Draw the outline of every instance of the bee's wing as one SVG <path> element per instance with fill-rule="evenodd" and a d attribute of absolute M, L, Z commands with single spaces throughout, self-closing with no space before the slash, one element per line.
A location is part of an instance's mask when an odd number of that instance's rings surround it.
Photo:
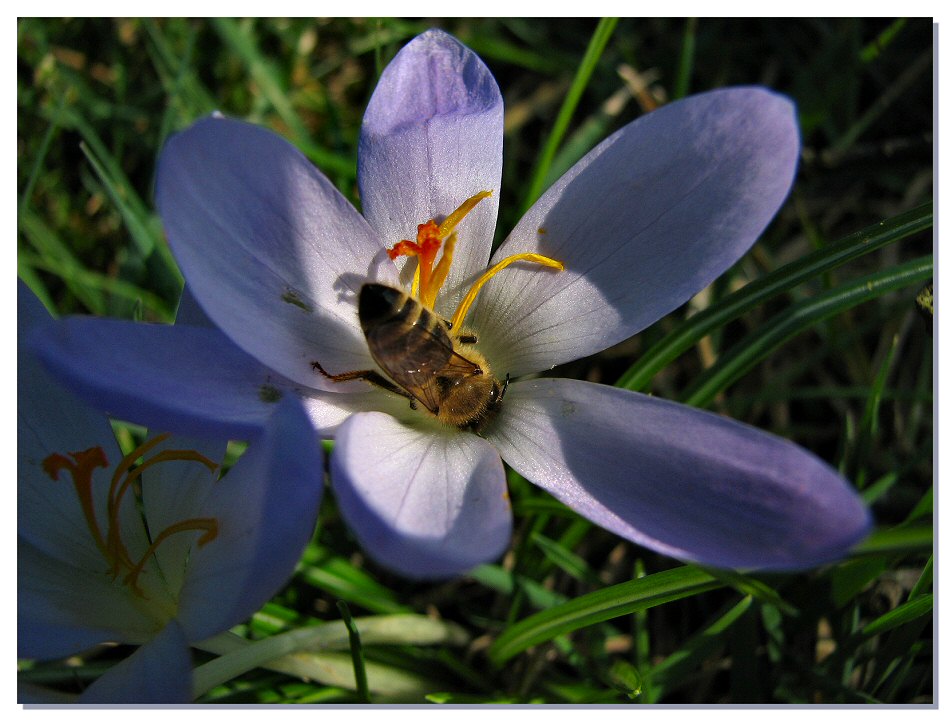
<path fill-rule="evenodd" d="M 478 374 L 480 370 L 478 366 L 455 352 L 447 330 L 440 324 L 435 324 L 429 329 L 416 325 L 410 333 L 394 325 L 381 324 L 366 334 L 368 346 L 375 360 L 389 377 L 432 412 L 437 414 L 446 385 L 455 379 Z"/>

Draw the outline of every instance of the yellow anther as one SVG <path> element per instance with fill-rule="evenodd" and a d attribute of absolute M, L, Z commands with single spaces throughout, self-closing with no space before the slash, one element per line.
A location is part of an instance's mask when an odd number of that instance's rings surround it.
<path fill-rule="evenodd" d="M 477 193 L 465 201 L 442 222 L 438 227 L 439 229 L 438 236 L 440 240 L 444 240 L 454 229 L 463 218 L 482 200 L 491 196 L 493 192 L 489 190 Z"/>
<path fill-rule="evenodd" d="M 456 334 L 462 327 L 462 323 L 477 295 L 488 280 L 505 268 L 515 262 L 522 261 L 535 263 L 561 271 L 565 268 L 563 263 L 543 255 L 532 253 L 523 253 L 509 256 L 490 268 L 472 285 L 464 298 L 457 308 L 451 320 L 452 330 Z"/>

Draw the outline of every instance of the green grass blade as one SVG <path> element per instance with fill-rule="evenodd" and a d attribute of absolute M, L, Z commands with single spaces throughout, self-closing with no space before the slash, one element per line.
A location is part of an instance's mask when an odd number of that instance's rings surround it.
<path fill-rule="evenodd" d="M 93 314 L 104 315 L 106 306 L 101 289 L 90 283 L 85 268 L 72 251 L 68 243 L 64 242 L 42 219 L 27 208 L 19 219 L 19 232 L 36 254 L 32 259 L 22 250 L 18 251 L 20 256 L 27 256 L 19 260 L 35 268 L 46 270 L 58 276 L 81 303 Z"/>
<path fill-rule="evenodd" d="M 908 600 L 910 601 L 915 599 L 920 595 L 932 587 L 933 581 L 933 573 L 934 557 L 932 553 L 920 576 L 908 595 Z"/>
<path fill-rule="evenodd" d="M 161 80 L 168 97 L 167 110 L 161 126 L 163 130 L 162 137 L 175 127 L 172 121 L 176 108 L 181 119 L 190 121 L 197 117 L 208 114 L 217 108 L 218 104 L 212 94 L 198 79 L 194 69 L 194 49 L 197 29 L 193 21 L 186 20 L 187 34 L 186 48 L 183 56 L 179 58 L 166 34 L 167 24 L 160 24 L 152 19 L 143 19 L 142 25 L 149 40 L 149 53 L 152 60 L 152 64 Z"/>
<path fill-rule="evenodd" d="M 794 616 L 799 616 L 799 610 L 783 599 L 778 591 L 759 579 L 733 571 L 724 569 L 704 568 L 705 571 L 725 585 L 734 588 L 737 592 L 755 599 L 763 603 L 771 604 L 785 615 Z"/>
<path fill-rule="evenodd" d="M 881 363 L 870 390 L 858 428 L 858 435 L 850 456 L 850 462 L 845 475 L 854 480 L 857 488 L 862 489 L 866 486 L 867 475 L 866 462 L 873 443 L 878 434 L 880 404 L 883 394 L 886 381 L 889 375 L 898 346 L 899 336 L 895 334 L 887 354 Z"/>
<path fill-rule="evenodd" d="M 913 525 L 915 526 L 901 526 L 875 531 L 868 539 L 855 549 L 853 555 L 905 554 L 924 551 L 932 554 L 933 546 L 933 530 L 932 526 Z"/>
<path fill-rule="evenodd" d="M 863 47 L 860 53 L 860 58 L 862 62 L 867 63 L 871 62 L 879 57 L 882 52 L 889 46 L 901 30 L 906 24 L 906 18 L 899 18 L 894 21 L 886 28 L 870 43 Z"/>
<path fill-rule="evenodd" d="M 216 654 L 217 658 L 197 668 L 193 674 L 196 698 L 239 675 L 256 668 L 263 668 L 356 690 L 350 656 L 333 652 L 350 646 L 349 634 L 343 621 L 335 621 L 319 625 L 295 629 L 257 641 L 250 641 L 227 632 L 195 644 L 197 648 Z M 364 646 L 400 644 L 462 646 L 470 641 L 466 632 L 454 623 L 415 615 L 395 615 L 357 618 Z M 366 660 L 365 664 L 368 686 L 373 693 L 383 695 L 422 695 L 426 689 L 423 679 L 400 669 Z"/>
<path fill-rule="evenodd" d="M 751 368 L 763 360 L 793 337 L 821 321 L 868 301 L 910 285 L 916 285 L 931 277 L 933 270 L 933 256 L 927 256 L 861 278 L 796 304 L 756 331 L 719 358 L 716 363 L 699 376 L 684 394 L 683 402 L 699 407 L 707 405 L 720 392 L 739 379 Z"/>
<path fill-rule="evenodd" d="M 49 113 L 51 121 L 60 123 L 65 127 L 75 130 L 82 138 L 81 148 L 121 214 L 123 219 L 129 227 L 134 246 L 142 258 L 146 258 L 152 251 L 156 241 L 157 231 L 149 232 L 145 219 L 150 216 L 150 211 L 135 189 L 119 163 L 90 123 L 81 115 L 67 106 L 60 110 Z"/>
<path fill-rule="evenodd" d="M 504 595 L 511 595 L 517 592 L 523 593 L 526 601 L 533 607 L 543 609 L 559 605 L 565 601 L 565 596 L 545 588 L 541 583 L 517 574 L 512 573 L 496 565 L 483 564 L 470 571 L 467 575 L 484 586 Z"/>
<path fill-rule="evenodd" d="M 373 579 L 369 574 L 339 557 L 329 557 L 311 547 L 306 548 L 298 573 L 307 584 L 321 589 L 340 599 L 374 612 L 387 614 L 408 612 L 410 608 L 398 602 L 393 592 Z"/>
<path fill-rule="evenodd" d="M 808 280 L 817 277 L 835 267 L 933 226 L 933 203 L 928 204 L 859 231 L 789 264 L 762 278 L 758 279 L 680 324 L 675 330 L 653 346 L 633 365 L 625 372 L 615 385 L 632 390 L 643 390 L 654 376 L 676 358 L 714 330 L 753 308 Z"/>
<path fill-rule="evenodd" d="M 27 182 L 19 201 L 18 208 L 18 217 L 22 216 L 29 203 L 39 177 L 52 140 L 59 128 L 59 112 L 55 112 L 52 116 L 33 162 Z M 60 109 L 65 99 L 61 99 Z"/>
<path fill-rule="evenodd" d="M 337 606 L 340 612 L 348 633 L 356 688 L 359 697 L 365 703 L 370 703 L 370 697 L 367 682 L 365 665 L 359 632 L 346 603 L 342 600 L 337 602 Z"/>
<path fill-rule="evenodd" d="M 822 155 L 827 162 L 835 162 L 884 114 L 888 107 L 895 103 L 905 91 L 915 83 L 922 74 L 929 70 L 933 71 L 933 52 L 932 48 L 924 52 L 892 82 L 888 84 L 885 90 L 879 95 L 875 101 L 838 140 L 835 145 Z"/>
<path fill-rule="evenodd" d="M 673 99 L 683 98 L 688 94 L 690 82 L 694 64 L 696 37 L 697 18 L 691 17 L 686 20 L 683 42 L 677 75 L 673 93 Z"/>
<path fill-rule="evenodd" d="M 289 128 L 296 138 L 306 138 L 308 134 L 305 125 L 295 109 L 271 61 L 262 54 L 256 42 L 253 28 L 232 18 L 215 18 L 213 25 L 222 40 L 233 53 L 241 59 L 254 81 L 260 88 L 262 94 Z"/>
<path fill-rule="evenodd" d="M 544 74 L 550 74 L 554 71 L 565 69 L 563 60 L 556 57 L 552 59 L 548 54 L 535 52 L 515 44 L 494 38 L 489 35 L 481 35 L 477 37 L 467 37 L 463 38 L 467 45 L 485 60 L 497 60 Z"/>
<path fill-rule="evenodd" d="M 933 488 L 931 485 L 908 515 L 906 521 L 913 521 L 925 516 L 933 516 Z"/>
<path fill-rule="evenodd" d="M 546 558 L 564 572 L 577 580 L 590 583 L 597 583 L 596 575 L 587 562 L 582 558 L 575 554 L 558 542 L 538 533 L 531 535 L 531 542 L 539 548 Z"/>
<path fill-rule="evenodd" d="M 725 632 L 747 613 L 754 603 L 753 596 L 745 596 L 737 603 L 685 642 L 674 652 L 667 656 L 645 673 L 646 701 L 653 703 L 658 702 L 665 692 L 686 682 L 689 674 L 717 650 L 727 642 Z"/>
<path fill-rule="evenodd" d="M 271 63 L 260 50 L 251 31 L 246 29 L 238 22 L 231 18 L 217 18 L 212 22 L 223 42 L 242 60 L 251 76 L 260 87 L 262 94 L 289 128 L 292 135 L 291 139 L 323 172 L 332 172 L 343 178 L 351 179 L 355 177 L 355 163 L 352 159 L 338 156 L 313 143 L 305 124 L 296 110 Z"/>
<path fill-rule="evenodd" d="M 556 607 L 539 612 L 511 626 L 496 639 L 489 651 L 490 658 L 497 664 L 503 663 L 525 649 L 574 630 L 661 604 L 689 597 L 724 585 L 702 569 L 683 566 L 619 584 L 578 597 Z"/>
<path fill-rule="evenodd" d="M 112 201 L 118 209 L 140 255 L 144 259 L 149 257 L 153 252 L 157 251 L 169 273 L 174 277 L 179 285 L 183 284 L 183 279 L 168 246 L 163 242 L 157 224 L 151 222 L 152 217 L 141 202 L 131 203 L 126 201 L 128 190 L 122 190 L 123 186 L 116 178 L 110 176 L 107 166 L 89 145 L 81 142 L 80 147 Z"/>
<path fill-rule="evenodd" d="M 871 636 L 886 632 L 932 612 L 933 608 L 933 594 L 927 592 L 889 611 L 868 624 L 863 630 L 864 636 Z"/>
<path fill-rule="evenodd" d="M 596 66 L 617 23 L 618 18 L 602 18 L 597 26 L 560 110 L 550 134 L 546 141 L 522 204 L 523 211 L 532 205 L 545 189 L 544 183 L 558 148 L 567 130 L 574 112 Z"/>

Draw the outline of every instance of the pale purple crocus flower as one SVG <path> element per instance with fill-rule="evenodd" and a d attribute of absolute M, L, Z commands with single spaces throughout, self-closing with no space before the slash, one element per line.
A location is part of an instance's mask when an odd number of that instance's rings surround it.
<path fill-rule="evenodd" d="M 141 646 L 90 685 L 77 700 L 92 703 L 190 703 L 192 666 L 188 645 L 221 633 L 247 618 L 287 582 L 313 529 L 322 491 L 321 479 L 313 470 L 322 466 L 321 452 L 308 417 L 292 397 L 280 404 L 245 453 L 222 479 L 217 474 L 226 443 L 152 435 L 137 451 L 123 457 L 107 418 L 58 384 L 36 361 L 23 342 L 25 335 L 55 323 L 37 298 L 20 282 L 18 293 L 18 658 L 44 660 L 66 657 L 108 641 Z M 44 695 L 27 690 L 21 700 L 41 702 Z M 142 471 L 130 464 L 141 459 Z"/>
<path fill-rule="evenodd" d="M 145 396 L 151 413 L 200 418 L 184 399 L 209 396 L 219 425 L 250 423 L 263 414 L 262 388 L 301 394 L 317 429 L 335 439 L 330 476 L 341 511 L 371 557 L 407 577 L 446 578 L 498 557 L 509 544 L 512 525 L 503 461 L 583 516 L 626 539 L 686 561 L 739 569 L 802 569 L 837 559 L 869 532 L 869 514 L 847 482 L 819 459 L 794 444 L 723 417 L 646 395 L 576 380 L 533 377 L 559 364 L 596 353 L 635 334 L 681 305 L 735 263 L 763 231 L 789 193 L 800 151 L 794 106 L 784 97 L 754 86 L 716 90 L 667 105 L 620 129 L 591 151 L 542 196 L 492 255 L 502 163 L 503 108 L 498 86 L 481 59 L 447 33 L 431 29 L 406 45 L 382 74 L 361 126 L 358 177 L 363 216 L 292 146 L 268 130 L 218 116 L 201 121 L 169 140 L 159 163 L 157 201 L 171 247 L 199 304 L 220 330 L 162 329 L 71 320 L 45 342 L 44 357 L 89 396 L 105 396 L 116 413 Z M 536 253 L 564 264 L 562 272 L 527 262 L 513 263 L 484 284 L 464 322 L 497 378 L 512 378 L 496 419 L 476 434 L 439 424 L 402 398 L 364 382 L 333 383 L 314 371 L 314 361 L 332 374 L 375 368 L 357 318 L 356 298 L 367 281 L 409 289 L 415 260 L 392 262 L 386 252 L 431 218 L 440 223 L 477 194 L 484 198 L 457 223 L 454 259 L 433 308 L 448 319 L 487 267 L 513 255 Z M 230 396 L 200 381 L 216 371 L 241 380 Z M 210 340 L 222 332 L 243 350 L 224 345 L 215 370 Z M 105 380 L 100 370 L 108 362 L 122 369 Z M 188 333 L 188 345 L 170 345 L 178 333 Z"/>

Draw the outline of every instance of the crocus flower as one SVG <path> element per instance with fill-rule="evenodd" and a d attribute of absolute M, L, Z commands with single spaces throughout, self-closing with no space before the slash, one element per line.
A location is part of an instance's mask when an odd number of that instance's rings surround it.
<path fill-rule="evenodd" d="M 18 657 L 42 660 L 63 657 L 108 641 L 142 646 L 99 678 L 79 698 L 89 702 L 157 703 L 191 701 L 191 662 L 188 645 L 226 630 L 251 615 L 288 580 L 313 528 L 323 485 L 313 471 L 321 467 L 321 454 L 309 420 L 294 398 L 282 402 L 244 455 L 223 478 L 217 478 L 217 459 L 224 457 L 224 443 L 155 436 L 123 458 L 107 418 L 58 385 L 26 350 L 24 336 L 54 322 L 35 296 L 21 283 L 18 292 Z M 133 484 L 141 483 L 140 512 Z"/>
<path fill-rule="evenodd" d="M 268 130 L 220 117 L 206 118 L 171 139 L 161 155 L 156 200 L 173 251 L 198 302 L 220 330 L 258 365 L 269 370 L 271 388 L 301 394 L 317 429 L 335 439 L 330 478 L 342 512 L 371 557 L 408 577 L 447 577 L 497 557 L 509 543 L 512 521 L 502 460 L 580 514 L 627 539 L 680 559 L 729 568 L 798 569 L 837 559 L 869 531 L 869 515 L 845 480 L 801 447 L 723 417 L 653 397 L 577 380 L 533 377 L 537 373 L 619 343 L 676 308 L 730 267 L 754 242 L 786 198 L 795 172 L 800 142 L 792 102 L 761 87 L 728 88 L 674 102 L 621 128 L 591 151 L 544 194 L 491 255 L 502 163 L 502 98 L 491 73 L 476 55 L 445 32 L 429 30 L 405 46 L 383 73 L 362 122 L 358 172 L 362 217 L 297 150 Z M 502 400 L 475 433 L 438 422 L 423 404 L 361 380 L 339 381 L 371 372 L 386 381 L 358 321 L 357 304 L 366 283 L 408 290 L 421 305 L 453 323 L 432 332 L 468 341 L 494 373 Z M 72 320 L 47 339 L 45 357 L 91 397 L 107 392 L 116 411 L 145 394 L 151 407 L 170 413 L 170 388 L 205 368 L 182 354 L 160 369 L 149 358 L 147 330 Z M 124 371 L 105 380 L 96 369 L 117 356 Z M 222 424 L 242 416 L 233 408 Z"/>

